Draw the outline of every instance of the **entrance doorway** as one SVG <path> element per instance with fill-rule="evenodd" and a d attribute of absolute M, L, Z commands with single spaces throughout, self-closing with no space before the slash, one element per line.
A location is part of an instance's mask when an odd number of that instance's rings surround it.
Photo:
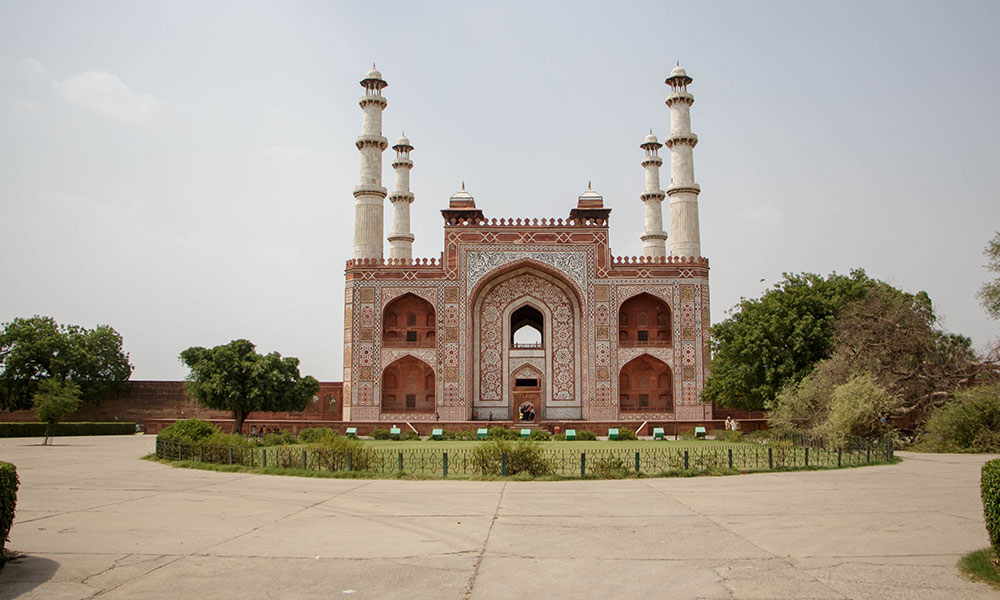
<path fill-rule="evenodd" d="M 513 405 L 516 409 L 514 416 L 515 422 L 538 422 L 542 416 L 537 413 L 537 409 L 541 406 L 541 373 L 531 367 L 525 366 L 515 372 L 512 389 Z"/>

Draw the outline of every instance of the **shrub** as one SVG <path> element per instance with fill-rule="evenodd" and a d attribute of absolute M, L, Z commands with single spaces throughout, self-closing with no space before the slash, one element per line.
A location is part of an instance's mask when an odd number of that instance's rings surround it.
<path fill-rule="evenodd" d="M 902 401 L 898 396 L 889 392 L 877 383 L 870 373 L 853 376 L 846 382 L 833 388 L 832 396 L 826 421 L 816 429 L 816 433 L 836 446 L 844 444 L 853 437 L 873 438 L 888 435 L 894 435 L 895 430 L 888 422 L 887 418 L 895 407 Z"/>
<path fill-rule="evenodd" d="M 55 434 L 59 436 L 117 435 L 131 435 L 136 433 L 136 422 L 119 422 L 95 423 L 58 423 L 55 427 Z M 0 438 L 25 437 L 40 437 L 45 435 L 47 423 L 18 422 L 16 423 L 0 423 Z"/>
<path fill-rule="evenodd" d="M 262 439 L 263 446 L 273 446 L 292 445 L 297 443 L 297 440 L 296 436 L 290 433 L 282 431 L 266 433 Z"/>
<path fill-rule="evenodd" d="M 561 432 L 553 436 L 553 440 L 558 441 L 566 441 L 566 436 L 565 432 Z"/>
<path fill-rule="evenodd" d="M 743 442 L 743 435 L 742 431 L 738 430 L 725 430 L 725 437 L 726 441 L 733 443 Z"/>
<path fill-rule="evenodd" d="M 475 430 L 443 430 L 442 440 L 462 440 L 467 441 L 476 439 L 476 434 Z"/>
<path fill-rule="evenodd" d="M 5 544 L 9 537 L 9 532 L 15 515 L 16 495 L 19 483 L 15 465 L 0 461 L 0 556 L 2 556 Z"/>
<path fill-rule="evenodd" d="M 302 443 L 317 443 L 330 438 L 338 436 L 337 432 L 329 428 L 323 427 L 317 427 L 313 428 L 308 428 L 303 430 L 298 433 L 298 440 Z"/>
<path fill-rule="evenodd" d="M 772 449 L 773 466 L 776 468 L 791 466 L 794 464 L 795 448 L 792 440 L 772 440 L 769 445 Z"/>
<path fill-rule="evenodd" d="M 491 427 L 487 433 L 487 440 L 509 440 L 511 441 L 519 439 L 520 435 L 518 431 L 510 430 L 500 427 Z"/>
<path fill-rule="evenodd" d="M 634 431 L 627 427 L 619 427 L 618 440 L 621 441 L 633 441 L 638 440 L 638 438 Z"/>
<path fill-rule="evenodd" d="M 533 430 L 530 435 L 529 439 L 536 441 L 547 441 L 551 440 L 551 436 L 549 432 L 545 430 Z"/>
<path fill-rule="evenodd" d="M 364 447 L 363 441 L 342 436 L 328 436 L 310 447 L 307 452 L 308 468 L 320 469 L 345 470 L 350 466 L 354 471 L 362 471 L 369 470 L 373 465 L 373 453 Z"/>
<path fill-rule="evenodd" d="M 591 463 L 589 467 L 592 474 L 599 478 L 613 478 L 618 479 L 626 477 L 629 473 L 628 467 L 620 458 L 614 457 L 601 457 Z"/>
<path fill-rule="evenodd" d="M 957 392 L 955 401 L 935 411 L 928 420 L 920 437 L 918 449 L 933 452 L 1000 452 L 1000 384 L 978 386 Z"/>
<path fill-rule="evenodd" d="M 175 442 L 188 443 L 196 443 L 207 437 L 220 432 L 219 428 L 206 421 L 195 418 L 182 421 L 178 421 L 160 431 L 157 437 L 162 440 Z"/>
<path fill-rule="evenodd" d="M 387 429 L 376 428 L 371 431 L 370 437 L 375 440 L 386 440 L 390 439 L 390 431 Z"/>
<path fill-rule="evenodd" d="M 983 504 L 985 521 L 991 545 L 996 553 L 1000 557 L 1000 459 L 994 459 L 984 464 L 981 473 L 981 493 Z"/>
<path fill-rule="evenodd" d="M 244 448 L 250 448 L 258 446 L 255 442 L 240 434 L 216 432 L 209 436 L 202 438 L 199 442 L 200 445 L 207 447 Z"/>
<path fill-rule="evenodd" d="M 577 432 L 576 439 L 578 441 L 597 441 L 597 436 L 593 431 L 587 430 L 582 430 Z"/>
<path fill-rule="evenodd" d="M 416 441 L 422 439 L 418 433 L 411 430 L 406 430 L 401 432 L 399 440 L 404 441 Z"/>
<path fill-rule="evenodd" d="M 537 443 L 525 440 L 520 440 L 513 443 L 508 440 L 500 440 L 494 439 L 476 446 L 473 452 L 473 465 L 476 471 L 483 475 L 500 475 L 502 471 L 502 454 L 507 454 L 507 475 L 527 474 L 533 476 L 548 474 L 548 465 L 544 460 L 540 449 Z"/>

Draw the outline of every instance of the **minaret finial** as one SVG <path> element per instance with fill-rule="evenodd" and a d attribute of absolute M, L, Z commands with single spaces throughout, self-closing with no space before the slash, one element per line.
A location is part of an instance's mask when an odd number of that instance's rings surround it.
<path fill-rule="evenodd" d="M 465 191 L 465 185 L 464 178 L 461 183 L 461 187 L 462 191 Z"/>
<path fill-rule="evenodd" d="M 592 192 L 592 180 L 588 180 L 588 190 L 591 190 Z"/>

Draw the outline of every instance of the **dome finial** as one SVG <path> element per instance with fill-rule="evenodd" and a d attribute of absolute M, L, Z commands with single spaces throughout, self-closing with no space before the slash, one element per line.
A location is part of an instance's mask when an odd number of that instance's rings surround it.
<path fill-rule="evenodd" d="M 588 180 L 588 190 L 591 190 L 592 192 L 592 180 Z"/>
<path fill-rule="evenodd" d="M 465 191 L 465 185 L 464 178 L 461 183 L 461 187 L 462 191 Z"/>

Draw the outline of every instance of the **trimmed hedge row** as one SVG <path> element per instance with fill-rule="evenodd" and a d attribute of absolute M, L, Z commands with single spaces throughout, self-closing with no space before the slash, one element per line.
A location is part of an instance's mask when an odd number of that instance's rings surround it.
<path fill-rule="evenodd" d="M 2 554 L 15 515 L 16 495 L 19 484 L 15 466 L 10 463 L 0 462 L 0 554 Z"/>
<path fill-rule="evenodd" d="M 136 422 L 119 422 L 97 423 L 87 422 L 89 423 L 57 423 L 54 435 L 59 436 L 117 435 L 130 435 L 136 433 Z M 46 433 L 47 423 L 15 422 L 0 422 L 0 438 L 19 437 L 43 437 Z"/>
<path fill-rule="evenodd" d="M 982 468 L 981 481 L 981 494 L 983 503 L 985 523 L 993 549 L 1000 555 L 1000 459 L 995 459 L 985 463 Z"/>

